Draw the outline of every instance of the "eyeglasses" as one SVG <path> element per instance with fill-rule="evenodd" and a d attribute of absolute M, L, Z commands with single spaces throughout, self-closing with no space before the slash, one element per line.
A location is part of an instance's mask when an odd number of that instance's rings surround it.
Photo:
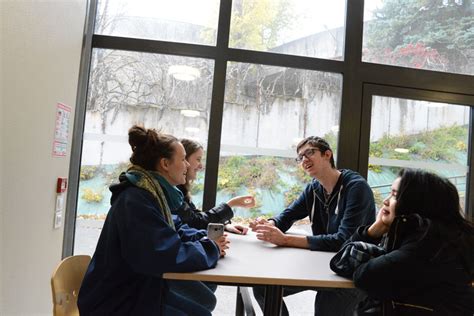
<path fill-rule="evenodd" d="M 299 154 L 298 155 L 295 159 L 295 160 L 297 163 L 301 163 L 303 161 L 304 157 L 308 158 L 308 159 L 314 155 L 317 151 L 321 151 L 320 150 L 319 148 L 307 148 L 303 153 Z"/>

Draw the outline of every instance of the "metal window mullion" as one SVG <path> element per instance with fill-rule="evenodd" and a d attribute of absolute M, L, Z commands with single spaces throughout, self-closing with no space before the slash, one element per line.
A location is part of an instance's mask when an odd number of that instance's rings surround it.
<path fill-rule="evenodd" d="M 472 142 L 474 141 L 474 128 L 473 124 L 474 116 L 474 106 L 471 106 L 470 109 L 469 127 L 468 148 L 468 155 L 467 159 L 468 169 L 468 173 L 466 176 L 466 189 L 465 206 L 466 218 L 474 222 L 474 200 L 473 202 L 474 196 L 474 169 L 473 165 L 474 158 L 473 156 L 474 146 Z"/>
<path fill-rule="evenodd" d="M 370 137 L 372 114 L 372 103 L 374 94 L 372 85 L 366 84 L 362 86 L 362 107 L 361 120 L 360 135 L 359 144 L 360 148 L 359 155 L 359 160 L 360 164 L 358 170 L 361 175 L 367 179 L 368 179 L 368 167 L 370 147 Z"/>
<path fill-rule="evenodd" d="M 119 50 L 129 51 L 143 53 L 150 53 L 174 55 L 188 57 L 209 58 L 216 59 L 216 47 L 196 44 L 173 42 L 136 38 L 121 37 L 106 35 L 99 35 L 95 34 L 92 39 L 92 47 L 95 48 Z"/>
<path fill-rule="evenodd" d="M 367 150 L 368 154 L 368 148 L 361 148 L 360 144 L 362 112 L 362 83 L 360 73 L 362 50 L 363 26 L 364 0 L 346 0 L 346 18 L 344 56 L 343 87 L 340 120 L 337 165 L 340 168 L 348 168 L 354 170 L 360 170 L 360 151 Z"/>
<path fill-rule="evenodd" d="M 343 73 L 343 63 L 342 61 L 294 55 L 289 55 L 270 52 L 242 50 L 244 49 L 228 48 L 228 60 L 238 62 L 260 64 L 264 65 L 286 67 L 311 70 L 339 73 Z"/>
<path fill-rule="evenodd" d="M 84 30 L 84 43 L 82 48 L 80 65 L 79 80 L 75 106 L 74 125 L 71 146 L 71 154 L 69 170 L 69 184 L 64 222 L 62 258 L 73 255 L 74 246 L 75 226 L 76 222 L 78 190 L 79 186 L 82 149 L 84 127 L 87 102 L 87 94 L 89 81 L 92 52 L 92 38 L 95 25 L 95 19 L 98 2 L 97 0 L 90 0 L 86 9 L 86 16 Z"/>
<path fill-rule="evenodd" d="M 204 189 L 203 200 L 203 209 L 207 210 L 211 208 L 215 205 L 217 189 L 218 171 L 221 140 L 223 112 L 225 92 L 226 71 L 230 28 L 232 4 L 232 0 L 221 0 L 219 12 L 219 20 L 217 38 L 217 46 L 214 71 L 211 107 L 209 123 L 208 140 L 208 145 L 206 159 L 206 165 Z"/>
<path fill-rule="evenodd" d="M 411 87 L 404 87 L 384 85 L 378 83 L 374 84 L 364 83 L 364 94 L 367 87 L 369 87 L 372 94 L 382 96 L 396 98 L 401 98 L 422 101 L 449 103 L 455 105 L 459 105 L 474 106 L 474 95 L 468 95 L 464 94 L 430 90 L 422 89 L 418 89 Z"/>
<path fill-rule="evenodd" d="M 147 53 L 168 54 L 180 56 L 217 59 L 216 47 L 193 44 L 134 38 L 121 37 L 97 34 L 93 35 L 92 44 L 93 48 L 120 50 Z M 289 55 L 271 52 L 255 51 L 233 48 L 228 48 L 226 51 L 226 60 L 230 61 L 268 65 L 331 72 L 342 73 L 343 65 L 342 61 L 311 57 L 294 55 Z"/>
<path fill-rule="evenodd" d="M 452 93 L 471 95 L 473 94 L 474 80 L 474 76 L 470 75 L 450 73 L 434 71 L 423 69 L 419 69 L 409 68 L 391 65 L 376 64 L 363 62 L 360 68 L 361 77 L 363 82 L 376 83 L 382 85 L 388 85 L 398 87 L 407 87 L 411 88 Z"/>

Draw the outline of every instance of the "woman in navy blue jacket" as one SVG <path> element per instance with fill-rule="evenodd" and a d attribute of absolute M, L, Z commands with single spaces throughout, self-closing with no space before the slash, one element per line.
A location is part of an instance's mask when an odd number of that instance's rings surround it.
<path fill-rule="evenodd" d="M 129 130 L 129 142 L 132 148 L 131 167 L 119 177 L 120 183 L 111 187 L 112 194 L 111 206 L 99 239 L 97 247 L 87 271 L 79 293 L 78 304 L 81 315 L 210 315 L 210 310 L 201 304 L 198 299 L 170 290 L 168 283 L 161 278 L 164 272 L 187 272 L 211 268 L 215 266 L 219 257 L 225 255 L 228 242 L 224 236 L 216 242 L 207 239 L 205 231 L 193 229 L 173 219 L 170 210 L 179 207 L 183 202 L 182 193 L 174 186 L 184 183 L 188 164 L 185 159 L 185 150 L 179 141 L 173 136 L 160 134 L 153 130 L 135 126 Z M 193 282 L 198 287 L 203 283 Z"/>
<path fill-rule="evenodd" d="M 344 276 L 352 277 L 357 288 L 364 290 L 368 295 L 368 299 L 359 306 L 359 315 L 474 315 L 474 292 L 471 283 L 474 278 L 474 225 L 461 215 L 459 196 L 456 188 L 449 180 L 424 171 L 407 169 L 400 172 L 398 178 L 393 182 L 391 193 L 385 200 L 378 214 L 376 222 L 371 225 L 361 226 L 331 262 L 331 269 Z"/>

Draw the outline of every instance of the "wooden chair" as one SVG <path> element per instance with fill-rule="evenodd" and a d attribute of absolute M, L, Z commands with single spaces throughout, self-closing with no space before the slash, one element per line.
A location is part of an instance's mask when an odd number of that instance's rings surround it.
<path fill-rule="evenodd" d="M 87 255 L 78 255 L 65 258 L 59 263 L 52 275 L 51 280 L 53 307 L 53 316 L 64 316 L 79 315 L 77 304 L 77 299 L 80 287 L 84 276 L 90 261 L 91 257 Z"/>

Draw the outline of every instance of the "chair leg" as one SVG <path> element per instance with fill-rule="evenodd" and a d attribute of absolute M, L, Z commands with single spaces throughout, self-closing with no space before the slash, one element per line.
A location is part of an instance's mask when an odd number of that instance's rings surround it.
<path fill-rule="evenodd" d="M 240 286 L 237 286 L 236 301 L 236 309 L 235 316 L 244 316 L 244 304 L 240 290 Z"/>
<path fill-rule="evenodd" d="M 236 313 L 236 316 L 241 316 L 246 315 L 251 316 L 255 316 L 255 311 L 253 307 L 252 301 L 249 293 L 249 289 L 246 287 L 242 287 L 238 286 L 237 289 Z"/>

